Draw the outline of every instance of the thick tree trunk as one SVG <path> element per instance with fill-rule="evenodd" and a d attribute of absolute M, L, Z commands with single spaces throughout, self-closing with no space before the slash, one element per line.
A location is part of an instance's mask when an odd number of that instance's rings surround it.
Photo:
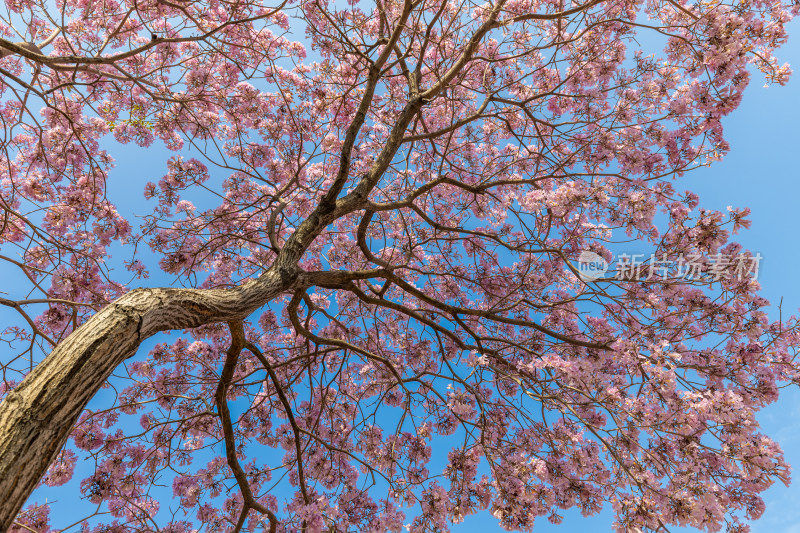
<path fill-rule="evenodd" d="M 239 288 L 229 290 L 141 289 L 132 291 L 108 306 L 91 318 L 56 347 L 0 404 L 0 532 L 7 532 L 17 514 L 63 445 L 82 411 L 117 366 L 123 361 L 134 354 L 142 341 L 160 331 L 185 329 L 215 322 L 242 319 L 290 287 L 294 278 L 273 267 L 258 279 Z"/>

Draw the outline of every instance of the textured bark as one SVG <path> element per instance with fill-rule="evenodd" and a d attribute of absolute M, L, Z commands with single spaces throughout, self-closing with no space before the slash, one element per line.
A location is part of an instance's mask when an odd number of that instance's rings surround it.
<path fill-rule="evenodd" d="M 155 289 L 137 289 L 120 298 L 92 317 L 53 350 L 0 404 L 0 531 L 5 532 L 63 445 L 85 406 L 119 364 L 134 354 L 142 341 L 160 331 L 185 329 L 216 322 L 242 319 L 292 286 L 296 278 L 285 269 L 272 268 L 258 279 L 239 288 L 227 290 Z"/>

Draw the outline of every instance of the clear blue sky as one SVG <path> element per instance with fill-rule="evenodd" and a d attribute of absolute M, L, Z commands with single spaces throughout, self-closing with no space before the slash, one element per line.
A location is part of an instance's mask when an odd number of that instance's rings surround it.
<path fill-rule="evenodd" d="M 711 167 L 686 176 L 683 183 L 701 195 L 701 205 L 723 210 L 727 205 L 751 207 L 753 226 L 736 237 L 747 248 L 764 256 L 759 277 L 763 290 L 763 294 L 773 305 L 773 317 L 777 318 L 777 304 L 783 299 L 783 316 L 800 313 L 800 279 L 796 270 L 800 264 L 800 242 L 798 220 L 800 193 L 800 25 L 796 20 L 790 27 L 790 42 L 776 55 L 793 66 L 795 74 L 787 86 L 765 88 L 757 76 L 748 88 L 742 106 L 724 122 L 731 151 L 724 160 Z M 766 432 L 780 443 L 793 470 L 794 482 L 788 489 L 781 484 L 773 486 L 766 494 L 767 509 L 762 519 L 753 523 L 753 533 L 800 533 L 800 390 L 794 386 L 784 390 L 778 402 L 763 411 L 759 419 Z"/>
<path fill-rule="evenodd" d="M 787 87 L 763 88 L 763 80 L 755 74 L 741 107 L 725 120 L 726 136 L 731 145 L 731 152 L 724 160 L 709 168 L 690 173 L 678 183 L 681 188 L 690 189 L 701 194 L 701 206 L 723 210 L 728 205 L 751 208 L 752 228 L 738 235 L 737 240 L 747 248 L 763 255 L 759 278 L 763 287 L 763 294 L 774 304 L 774 316 L 777 317 L 777 304 L 783 299 L 784 316 L 798 313 L 800 301 L 800 240 L 796 224 L 800 194 L 800 23 L 791 26 L 794 38 L 777 54 L 781 60 L 790 62 L 797 72 Z M 793 387 L 784 390 L 780 400 L 761 413 L 759 418 L 766 432 L 781 443 L 789 462 L 794 466 L 796 482 L 788 489 L 778 484 L 766 493 L 767 510 L 763 518 L 753 524 L 753 533 L 800 533 L 800 390 Z M 163 151 L 131 149 L 113 151 L 117 162 L 117 179 L 110 182 L 110 196 L 128 216 L 134 212 L 144 214 L 141 185 L 144 181 L 156 181 L 164 172 Z M 541 517 L 534 529 L 538 532 L 602 532 L 611 530 L 612 514 L 607 510 L 596 517 L 585 518 L 576 512 L 567 512 L 563 523 L 556 527 Z M 487 512 L 453 528 L 458 533 L 477 531 L 488 533 L 502 530 Z M 158 282 L 152 278 L 145 284 L 152 285 Z M 136 179 L 127 179 L 123 174 L 134 175 Z"/>
<path fill-rule="evenodd" d="M 790 41 L 775 55 L 793 66 L 795 73 L 788 85 L 765 88 L 761 74 L 754 75 L 740 108 L 724 120 L 725 136 L 732 148 L 725 159 L 709 167 L 689 173 L 676 184 L 679 188 L 692 190 L 700 195 L 702 207 L 724 210 L 728 206 L 751 208 L 752 227 L 734 238 L 746 248 L 763 256 L 759 272 L 764 295 L 773 305 L 773 317 L 778 318 L 777 307 L 782 300 L 783 317 L 800 313 L 800 227 L 797 220 L 800 212 L 800 20 L 790 25 Z M 765 409 L 758 418 L 765 432 L 780 443 L 793 470 L 794 483 L 788 488 L 778 482 L 764 495 L 767 507 L 764 517 L 752 523 L 752 533 L 800 533 L 800 390 L 793 386 L 783 390 L 779 401 Z M 578 533 L 611 531 L 612 513 L 608 511 L 586 519 L 577 512 L 565 512 L 565 520 L 558 526 L 550 524 L 544 517 L 538 520 L 534 529 L 538 533 Z M 490 515 L 470 518 L 452 531 L 459 533 L 478 531 L 489 533 L 502 531 Z"/>
<path fill-rule="evenodd" d="M 763 287 L 763 293 L 773 304 L 776 318 L 778 303 L 783 299 L 784 316 L 798 313 L 800 301 L 800 230 L 797 226 L 800 197 L 800 23 L 794 22 L 789 33 L 794 37 L 777 55 L 783 61 L 788 61 L 797 71 L 788 85 L 765 88 L 760 74 L 754 75 L 741 107 L 725 120 L 726 137 L 732 149 L 725 159 L 710 167 L 687 174 L 677 186 L 692 190 L 701 195 L 701 206 L 723 210 L 728 206 L 751 208 L 752 227 L 736 236 L 744 247 L 762 255 L 759 279 Z M 753 533 L 800 533 L 800 390 L 793 386 L 784 390 L 780 400 L 763 412 L 759 418 L 767 434 L 779 441 L 794 469 L 796 482 L 788 489 L 779 483 L 766 493 L 767 510 L 763 518 L 753 524 Z M 157 181 L 165 169 L 162 150 L 147 150 L 149 156 L 135 148 L 120 152 L 118 148 L 114 152 L 119 174 L 128 173 L 134 168 L 139 176 L 134 180 L 111 180 L 111 199 L 124 205 L 124 195 L 133 195 L 135 204 L 141 205 L 141 174 L 148 174 L 147 180 Z M 564 522 L 556 527 L 543 518 L 537 520 L 536 532 L 582 533 L 611 531 L 612 513 L 608 511 L 587 519 L 576 512 L 566 512 Z M 457 533 L 480 531 L 487 533 L 503 531 L 488 513 L 468 518 L 463 524 L 452 528 Z"/>

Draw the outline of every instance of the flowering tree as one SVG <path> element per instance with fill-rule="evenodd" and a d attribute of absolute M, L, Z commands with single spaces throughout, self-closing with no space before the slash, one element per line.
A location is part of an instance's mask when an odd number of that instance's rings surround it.
<path fill-rule="evenodd" d="M 759 432 L 754 414 L 799 374 L 792 347 L 800 341 L 793 322 L 769 322 L 755 279 L 720 268 L 721 258 L 754 259 L 728 238 L 745 220 L 746 211 L 714 212 L 698 209 L 697 196 L 674 189 L 674 177 L 719 158 L 727 149 L 719 119 L 737 108 L 754 66 L 771 82 L 784 83 L 790 71 L 772 56 L 798 7 L 775 0 L 603 0 L 497 0 L 482 4 L 444 0 L 377 0 L 372 4 L 310 0 L 264 6 L 256 0 L 7 0 L 0 21 L 2 263 L 17 278 L 0 301 L 19 320 L 5 329 L 0 427 L 0 530 L 41 532 L 67 527 L 56 505 L 27 500 L 38 484 L 68 484 L 79 458 L 94 465 L 88 478 L 75 480 L 88 510 L 80 531 L 402 531 L 443 531 L 466 515 L 486 510 L 506 529 L 530 530 L 539 515 L 558 523 L 561 510 L 576 507 L 587 516 L 611 504 L 619 531 L 660 530 L 674 524 L 708 530 L 742 531 L 764 511 L 760 493 L 789 474 L 777 444 Z M 118 143 L 173 149 L 160 181 L 141 185 L 153 208 L 149 216 L 125 220 L 106 193 Z M 610 262 L 620 239 L 635 239 L 651 248 L 655 258 L 625 275 L 581 279 L 574 263 L 583 252 Z M 158 268 L 174 278 L 176 287 L 138 288 Z M 143 340 L 168 329 L 181 332 L 132 359 Z M 94 411 L 84 407 L 103 386 L 114 386 L 113 400 Z M 670 266 L 694 257 L 698 276 L 684 276 Z"/>

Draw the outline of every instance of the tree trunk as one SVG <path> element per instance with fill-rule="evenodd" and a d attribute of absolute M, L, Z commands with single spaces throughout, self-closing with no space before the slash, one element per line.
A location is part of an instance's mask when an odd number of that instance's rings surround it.
<path fill-rule="evenodd" d="M 127 358 L 134 355 L 142 341 L 160 331 L 185 329 L 216 322 L 242 319 L 289 288 L 295 279 L 284 270 L 273 267 L 258 279 L 239 288 L 227 290 L 154 289 L 138 289 L 128 293 L 103 309 L 66 338 L 0 403 L 0 532 L 6 532 L 23 505 L 65 442 L 85 406 L 101 387 L 114 369 Z"/>

